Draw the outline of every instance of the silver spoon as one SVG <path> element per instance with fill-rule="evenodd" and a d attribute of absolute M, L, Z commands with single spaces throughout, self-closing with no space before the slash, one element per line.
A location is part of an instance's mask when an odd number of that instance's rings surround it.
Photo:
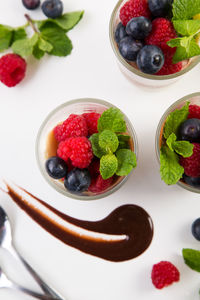
<path fill-rule="evenodd" d="M 25 288 L 18 285 L 13 282 L 9 279 L 8 278 L 2 270 L 0 267 L 0 289 L 7 288 L 11 289 L 15 289 L 16 290 L 24 293 L 38 299 L 45 300 L 51 300 L 53 299 L 52 296 L 46 295 L 42 295 Z"/>
<path fill-rule="evenodd" d="M 0 205 L 0 246 L 7 250 L 15 257 L 21 260 L 21 261 L 44 292 L 45 294 L 49 295 L 53 298 L 55 299 L 64 300 L 64 298 L 59 295 L 54 289 L 50 288 L 34 270 L 25 260 L 18 252 L 14 245 L 13 246 L 12 238 L 12 234 L 11 225 L 8 216 L 3 208 Z"/>

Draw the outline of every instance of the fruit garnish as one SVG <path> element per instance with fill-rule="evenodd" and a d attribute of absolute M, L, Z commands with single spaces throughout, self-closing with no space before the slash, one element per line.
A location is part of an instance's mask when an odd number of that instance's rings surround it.
<path fill-rule="evenodd" d="M 91 183 L 91 177 L 89 171 L 86 169 L 80 169 L 76 168 L 74 169 L 68 173 L 64 181 L 64 186 L 65 184 L 66 189 L 73 193 L 81 193 L 87 190 L 88 190 L 89 187 Z"/>
<path fill-rule="evenodd" d="M 136 40 L 131 36 L 127 36 L 120 40 L 119 45 L 119 51 L 123 58 L 124 58 L 129 61 L 136 61 L 137 56 L 139 52 L 142 48 L 143 47 L 143 43 L 141 41 L 137 40 Z"/>
<path fill-rule="evenodd" d="M 180 274 L 178 270 L 171 262 L 166 261 L 162 261 L 154 265 L 153 266 L 151 275 L 152 281 L 152 282 L 157 289 L 161 289 L 170 285 L 175 282 L 178 282 L 180 279 Z"/>
<path fill-rule="evenodd" d="M 191 249 L 183 249 L 182 252 L 183 257 L 186 265 L 192 269 L 198 272 L 200 272 L 200 251 Z"/>
<path fill-rule="evenodd" d="M 40 5 L 40 0 L 22 0 L 23 5 L 28 9 L 31 10 L 33 10 L 39 7 Z"/>
<path fill-rule="evenodd" d="M 193 151 L 192 155 L 191 155 L 187 157 L 181 157 L 180 160 L 180 165 L 184 168 L 184 172 L 187 176 L 194 177 L 200 177 L 200 144 L 196 143 L 191 144 L 189 145 L 193 145 Z"/>
<path fill-rule="evenodd" d="M 133 38 L 138 39 L 143 39 L 150 34 L 150 33 L 152 29 L 152 24 L 150 20 L 147 18 L 142 16 L 140 17 L 136 17 L 131 19 L 126 26 L 126 30 L 127 34 L 132 36 Z"/>
<path fill-rule="evenodd" d="M 154 17 L 163 17 L 167 16 L 171 8 L 172 1 L 170 0 L 148 0 L 148 5 L 151 12 Z"/>
<path fill-rule="evenodd" d="M 192 230 L 191 230 L 193 235 L 196 240 L 200 241 L 200 218 L 199 218 L 195 220 L 192 225 Z"/>
<path fill-rule="evenodd" d="M 58 0 L 46 0 L 42 3 L 42 7 L 41 7 L 44 14 L 49 18 L 57 18 L 61 16 L 63 12 L 63 5 L 62 1 Z"/>
<path fill-rule="evenodd" d="M 153 74 L 158 72 L 162 67 L 164 63 L 164 55 L 162 51 L 159 47 L 152 45 L 145 45 L 140 51 L 137 56 L 137 65 L 140 70 L 145 73 L 149 74 Z"/>
<path fill-rule="evenodd" d="M 55 179 L 60 179 L 66 176 L 67 174 L 68 168 L 66 162 L 60 158 L 56 156 L 52 157 L 51 157 L 46 161 L 45 166 L 46 170 L 50 177 L 54 178 Z"/>

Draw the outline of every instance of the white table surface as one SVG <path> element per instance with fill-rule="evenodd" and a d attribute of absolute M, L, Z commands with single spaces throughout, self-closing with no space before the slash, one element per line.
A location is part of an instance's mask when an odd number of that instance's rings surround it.
<path fill-rule="evenodd" d="M 171 103 L 183 96 L 199 90 L 200 70 L 199 66 L 178 82 L 165 88 L 156 89 L 146 88 L 129 82 L 119 70 L 109 42 L 108 30 L 109 18 L 117 0 L 65 0 L 65 11 L 85 10 L 84 19 L 69 34 L 74 46 L 72 54 L 66 58 L 46 57 L 39 62 L 34 59 L 29 59 L 26 79 L 17 87 L 10 89 L 0 83 L 0 130 L 1 136 L 0 177 L 10 179 L 46 201 L 58 209 L 74 217 L 86 220 L 97 220 L 103 218 L 120 205 L 131 203 L 139 205 L 146 209 L 153 218 L 155 229 L 154 239 L 149 249 L 142 256 L 129 261 L 118 263 L 109 262 L 83 253 L 60 242 L 41 228 L 12 202 L 9 197 L 1 194 L 0 203 L 7 211 L 12 221 L 15 245 L 23 256 L 29 261 L 48 284 L 53 286 L 68 300 L 131 300 L 135 299 L 146 300 L 197 300 L 200 286 L 200 274 L 191 270 L 184 264 L 181 254 L 182 247 L 199 249 L 200 245 L 190 233 L 192 221 L 200 216 L 200 197 L 177 186 L 168 187 L 160 180 L 159 169 L 155 154 L 155 131 L 161 115 Z M 119 107 L 131 120 L 136 130 L 139 142 L 139 157 L 138 166 L 128 181 L 119 191 L 108 197 L 97 201 L 83 202 L 67 198 L 53 190 L 46 182 L 40 173 L 35 158 L 35 140 L 40 124 L 51 110 L 65 101 L 84 97 L 92 97 L 107 100 Z M 181 275 L 180 282 L 160 291 L 153 287 L 150 277 L 152 265 L 161 260 L 169 260 L 179 268 Z M 26 11 L 19 0 L 0 1 L 0 23 L 19 26 L 25 22 L 23 15 Z M 0 250 L 0 264 L 7 273 L 28 287 L 34 289 L 35 285 L 22 270 L 5 252 Z M 21 294 L 0 290 L 0 299 L 5 300 L 31 299 Z M 32 18 L 44 18 L 39 10 L 31 13 Z"/>

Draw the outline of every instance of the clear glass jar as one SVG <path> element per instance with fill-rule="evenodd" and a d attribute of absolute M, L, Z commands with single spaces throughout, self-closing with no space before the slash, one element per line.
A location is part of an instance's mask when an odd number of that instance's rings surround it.
<path fill-rule="evenodd" d="M 189 100 L 190 104 L 195 104 L 199 106 L 200 106 L 200 92 L 198 92 L 196 93 L 190 94 L 180 99 L 172 104 L 165 112 L 161 118 L 157 128 L 156 134 L 156 138 L 155 142 L 156 146 L 156 155 L 159 163 L 160 161 L 160 148 L 161 148 L 163 132 L 164 126 L 166 119 L 170 113 L 176 109 L 181 109 L 179 108 L 183 107 Z M 188 190 L 192 192 L 200 193 L 200 189 L 193 187 L 180 180 L 177 184 L 178 185 L 183 188 Z"/>
<path fill-rule="evenodd" d="M 145 86 L 158 87 L 166 86 L 175 82 L 187 73 L 197 65 L 200 61 L 200 56 L 196 57 L 193 58 L 185 62 L 185 67 L 179 72 L 169 75 L 160 75 L 162 76 L 146 74 L 142 72 L 138 69 L 129 63 L 123 58 L 119 52 L 118 47 L 115 41 L 114 37 L 114 33 L 117 26 L 120 21 L 119 16 L 120 8 L 128 1 L 126 0 L 119 0 L 114 9 L 111 16 L 109 28 L 109 32 L 111 45 L 115 55 L 117 59 L 118 64 L 123 74 L 134 82 L 135 81 Z"/>
<path fill-rule="evenodd" d="M 85 192 L 81 194 L 74 194 L 69 191 L 65 189 L 64 184 L 61 180 L 55 180 L 48 175 L 45 169 L 45 162 L 53 153 L 47 152 L 48 145 L 51 138 L 49 139 L 53 133 L 55 126 L 62 122 L 71 114 L 81 114 L 85 113 L 96 112 L 101 114 L 107 109 L 115 106 L 108 102 L 102 100 L 85 98 L 66 102 L 53 110 L 46 118 L 42 124 L 39 130 L 36 142 L 36 156 L 39 168 L 42 174 L 49 184 L 59 192 L 69 197 L 80 200 L 93 200 L 102 198 L 107 196 L 111 194 L 117 190 L 125 183 L 128 178 L 130 174 L 124 177 L 118 177 L 118 180 L 114 182 L 110 188 L 104 192 L 96 194 L 89 192 Z M 138 144 L 136 134 L 133 128 L 131 123 L 124 114 L 124 119 L 126 123 L 127 129 L 127 133 L 131 138 L 131 145 L 136 155 L 137 158 L 138 154 Z"/>

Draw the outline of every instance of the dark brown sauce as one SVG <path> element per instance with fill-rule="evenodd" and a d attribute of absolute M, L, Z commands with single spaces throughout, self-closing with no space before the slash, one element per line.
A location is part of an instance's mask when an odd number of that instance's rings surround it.
<path fill-rule="evenodd" d="M 105 240 L 97 238 L 92 238 L 85 236 L 81 236 L 66 228 L 57 222 L 52 220 L 50 217 L 31 204 L 14 189 L 9 185 L 7 183 L 7 192 L 16 204 L 44 229 L 64 243 L 86 253 L 111 261 L 117 262 L 135 258 L 144 252 L 149 246 L 153 237 L 153 224 L 151 218 L 143 208 L 135 205 L 124 205 L 116 209 L 103 220 L 93 222 L 91 221 L 84 221 L 76 219 L 60 212 L 54 208 L 23 189 L 22 190 L 38 202 L 47 208 L 56 215 L 67 222 L 89 231 L 112 235 L 126 235 L 126 239 L 116 240 Z"/>

